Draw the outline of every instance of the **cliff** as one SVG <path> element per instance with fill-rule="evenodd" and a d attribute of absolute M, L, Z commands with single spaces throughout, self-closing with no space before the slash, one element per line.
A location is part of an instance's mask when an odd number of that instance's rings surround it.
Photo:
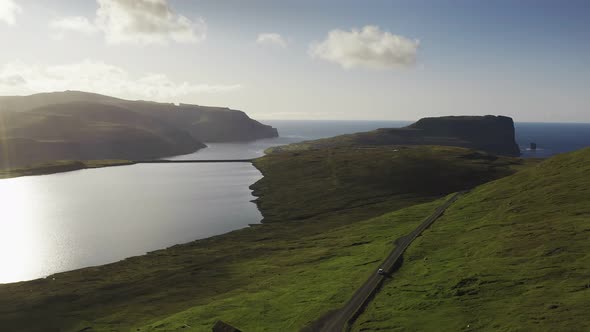
<path fill-rule="evenodd" d="M 224 142 L 245 141 L 278 136 L 276 129 L 249 118 L 244 112 L 224 108 L 182 104 L 178 106 L 170 103 L 159 103 L 144 101 L 130 101 L 96 94 L 73 91 L 45 93 L 26 96 L 0 97 L 0 168 L 12 168 L 59 160 L 123 159 L 130 160 L 159 158 L 174 155 L 191 153 L 207 146 L 202 142 Z"/>
<path fill-rule="evenodd" d="M 407 127 L 422 131 L 424 136 L 435 138 L 456 138 L 466 143 L 465 147 L 474 148 L 497 154 L 512 156 L 520 156 L 520 150 L 515 140 L 515 129 L 513 120 L 510 117 L 486 115 L 488 116 L 454 116 L 434 118 L 425 118 Z"/>
<path fill-rule="evenodd" d="M 383 128 L 368 132 L 343 135 L 330 138 L 304 142 L 271 149 L 268 151 L 303 150 L 339 146 L 369 146 L 392 145 L 433 145 L 462 147 L 485 151 L 491 153 L 508 156 L 520 156 L 520 150 L 515 141 L 515 132 L 513 120 L 508 117 L 487 115 L 489 116 L 453 116 L 433 118 L 424 118 L 409 126 L 402 128 Z"/>

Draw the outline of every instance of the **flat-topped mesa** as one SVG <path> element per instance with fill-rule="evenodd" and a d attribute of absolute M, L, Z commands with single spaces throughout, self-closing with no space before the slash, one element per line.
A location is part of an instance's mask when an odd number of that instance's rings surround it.
<path fill-rule="evenodd" d="M 268 152 L 279 151 L 292 151 L 341 146 L 370 146 L 393 145 L 432 145 L 465 147 L 505 156 L 520 156 L 520 150 L 515 141 L 514 121 L 510 117 L 486 115 L 488 116 L 452 116 L 433 118 L 424 118 L 409 126 L 402 128 L 383 128 L 372 131 L 345 135 L 294 144 L 282 147 L 273 148 Z"/>
<path fill-rule="evenodd" d="M 497 154 L 513 156 L 520 156 L 520 150 L 515 140 L 515 129 L 513 119 L 505 116 L 496 116 L 488 115 L 484 116 L 452 116 L 433 118 L 424 118 L 407 127 L 423 131 L 424 135 L 430 137 L 455 137 L 468 143 L 462 146 L 478 149 Z"/>

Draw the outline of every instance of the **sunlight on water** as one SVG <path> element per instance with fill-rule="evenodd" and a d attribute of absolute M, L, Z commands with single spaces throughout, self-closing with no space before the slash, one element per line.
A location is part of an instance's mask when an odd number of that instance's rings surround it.
<path fill-rule="evenodd" d="M 204 164 L 182 165 L 140 165 L 74 172 L 52 175 L 0 180 L 0 283 L 33 279 L 62 271 L 111 262 L 168 246 L 218 234 L 259 222 L 262 216 L 251 202 L 253 198 L 248 187 L 262 176 L 252 165 Z M 218 159 L 253 158 L 262 155 L 264 149 L 272 146 L 347 133 L 371 130 L 382 127 L 402 127 L 408 122 L 326 121 L 267 121 L 279 129 L 282 137 L 245 143 L 211 143 L 207 149 L 175 159 Z M 517 137 L 521 146 L 526 147 L 531 142 L 536 142 L 543 157 L 586 146 L 590 135 L 590 125 L 536 124 L 517 124 Z"/>
<path fill-rule="evenodd" d="M 230 231 L 261 221 L 261 216 L 252 200 L 249 186 L 260 178 L 261 174 L 251 164 L 194 164 L 162 165 L 138 165 L 79 171 L 43 176 L 36 176 L 0 180 L 0 283 L 12 282 L 44 277 L 54 273 L 108 263 L 173 245 Z"/>
<path fill-rule="evenodd" d="M 37 219 L 37 214 L 42 207 L 43 202 L 32 202 L 28 199 L 35 190 L 39 190 L 33 182 L 25 180 L 9 179 L 0 181 L 0 229 L 2 229 L 0 236 L 0 283 L 25 279 L 32 275 L 38 275 L 40 266 L 38 263 L 37 258 L 42 250 L 41 246 L 43 230 L 38 227 L 33 227 L 33 220 Z"/>

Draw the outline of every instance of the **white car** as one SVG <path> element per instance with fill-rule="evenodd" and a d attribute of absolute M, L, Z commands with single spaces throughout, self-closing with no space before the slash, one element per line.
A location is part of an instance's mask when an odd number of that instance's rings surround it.
<path fill-rule="evenodd" d="M 380 275 L 384 275 L 386 274 L 384 269 L 383 268 L 379 268 L 378 270 L 378 274 Z"/>

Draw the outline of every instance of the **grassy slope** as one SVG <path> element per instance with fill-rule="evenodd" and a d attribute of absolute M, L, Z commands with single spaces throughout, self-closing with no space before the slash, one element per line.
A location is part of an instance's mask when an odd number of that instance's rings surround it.
<path fill-rule="evenodd" d="M 302 151 L 335 147 L 350 147 L 396 145 L 420 145 L 453 146 L 463 147 L 486 151 L 491 153 L 512 156 L 519 156 L 520 152 L 514 137 L 514 124 L 511 118 L 500 116 L 489 116 L 459 116 L 428 118 L 423 118 L 411 125 L 401 128 L 383 128 L 370 131 L 343 135 L 270 148 L 268 152 L 289 151 Z"/>
<path fill-rule="evenodd" d="M 385 286 L 355 325 L 354 331 L 371 330 L 493 330 L 514 331 L 518 330 L 575 331 L 590 330 L 590 322 L 587 318 L 590 297 L 590 148 L 577 152 L 558 156 L 515 175 L 481 186 L 449 208 L 446 214 L 419 238 L 406 252 L 404 265 Z"/>
<path fill-rule="evenodd" d="M 259 250 L 259 255 L 252 256 L 250 260 L 239 260 L 223 273 L 238 275 L 245 283 L 233 291 L 210 298 L 205 302 L 144 327 L 141 330 L 156 331 L 180 330 L 187 327 L 193 331 L 208 331 L 217 319 L 222 319 L 245 331 L 296 331 L 320 317 L 322 313 L 342 306 L 369 274 L 373 273 L 392 246 L 392 240 L 408 233 L 415 227 L 442 202 L 436 202 L 415 206 L 350 225 L 325 230 L 319 233 L 295 232 L 291 238 L 267 244 L 263 241 L 249 248 L 249 252 Z"/>
<path fill-rule="evenodd" d="M 424 146 L 407 147 L 399 146 L 380 146 L 382 147 L 364 148 L 341 147 L 295 152 L 276 152 L 257 160 L 255 164 L 265 177 L 253 186 L 254 195 L 265 195 L 258 205 L 267 222 L 304 219 L 313 216 L 357 208 L 370 207 L 384 213 L 407 205 L 407 200 L 413 203 L 428 201 L 445 194 L 469 188 L 513 173 L 515 168 L 521 167 L 524 162 L 518 159 L 491 156 L 487 154 L 461 148 Z"/>
<path fill-rule="evenodd" d="M 70 103 L 68 104 L 51 104 L 24 112 L 13 112 L 5 111 L 0 113 L 0 166 L 9 167 L 20 167 L 58 160 L 118 159 L 135 160 L 148 159 L 193 152 L 205 146 L 183 131 L 155 118 L 117 106 L 98 103 Z"/>
<path fill-rule="evenodd" d="M 18 177 L 22 176 L 41 175 L 58 173 L 91 168 L 128 165 L 132 164 L 134 162 L 123 160 L 99 160 L 79 161 L 63 160 L 49 163 L 40 164 L 28 167 L 9 169 L 0 169 L 0 179 Z"/>
<path fill-rule="evenodd" d="M 90 327 L 95 331 L 209 331 L 217 319 L 228 321 L 246 331 L 295 331 L 317 318 L 326 311 L 341 306 L 358 286 L 378 265 L 392 245 L 391 240 L 408 232 L 437 207 L 440 201 L 415 206 L 370 220 L 340 227 L 334 220 L 327 228 L 320 224 L 296 222 L 266 225 L 245 229 L 138 257 L 131 258 L 119 263 L 53 275 L 49 278 L 28 282 L 0 286 L 0 324 L 6 331 L 46 331 L 59 328 L 63 331 L 77 331 Z"/>
<path fill-rule="evenodd" d="M 256 189 L 263 193 L 261 204 L 269 215 L 284 217 L 283 222 L 272 222 L 132 258 L 113 264 L 58 274 L 46 279 L 0 286 L 0 326 L 8 330 L 43 331 L 59 327 L 66 331 L 76 331 L 88 327 L 98 330 L 168 330 L 190 325 L 189 330 L 208 331 L 216 318 L 226 320 L 246 330 L 297 330 L 329 310 L 341 306 L 351 294 L 378 265 L 392 245 L 391 241 L 413 228 L 432 212 L 439 202 L 398 210 L 424 201 L 420 189 L 411 195 L 401 192 L 373 200 L 373 191 L 384 183 L 393 185 L 399 182 L 398 173 L 407 170 L 402 166 L 412 162 L 421 171 L 405 179 L 406 189 L 420 188 L 423 179 L 435 175 L 439 182 L 453 185 L 436 191 L 439 197 L 455 189 L 455 183 L 476 178 L 480 180 L 507 174 L 512 166 L 520 166 L 518 161 L 506 159 L 502 162 L 487 159 L 473 159 L 472 151 L 453 148 L 422 147 L 395 152 L 393 147 L 379 149 L 342 151 L 334 152 L 328 163 L 317 161 L 315 152 L 292 159 L 279 154 L 264 158 L 257 163 L 267 178 Z M 419 165 L 431 165 L 434 156 L 440 157 L 452 172 L 433 173 L 432 168 Z M 351 206 L 349 190 L 370 205 Z M 352 173 L 342 173 L 339 167 L 326 168 L 335 161 L 343 162 Z M 306 209 L 314 213 L 304 220 L 295 209 Z M 285 204 L 275 200 L 279 192 L 292 193 L 286 196 L 278 196 Z M 324 179 L 328 178 L 337 180 L 330 185 Z M 377 217 L 392 210 L 400 211 Z"/>

